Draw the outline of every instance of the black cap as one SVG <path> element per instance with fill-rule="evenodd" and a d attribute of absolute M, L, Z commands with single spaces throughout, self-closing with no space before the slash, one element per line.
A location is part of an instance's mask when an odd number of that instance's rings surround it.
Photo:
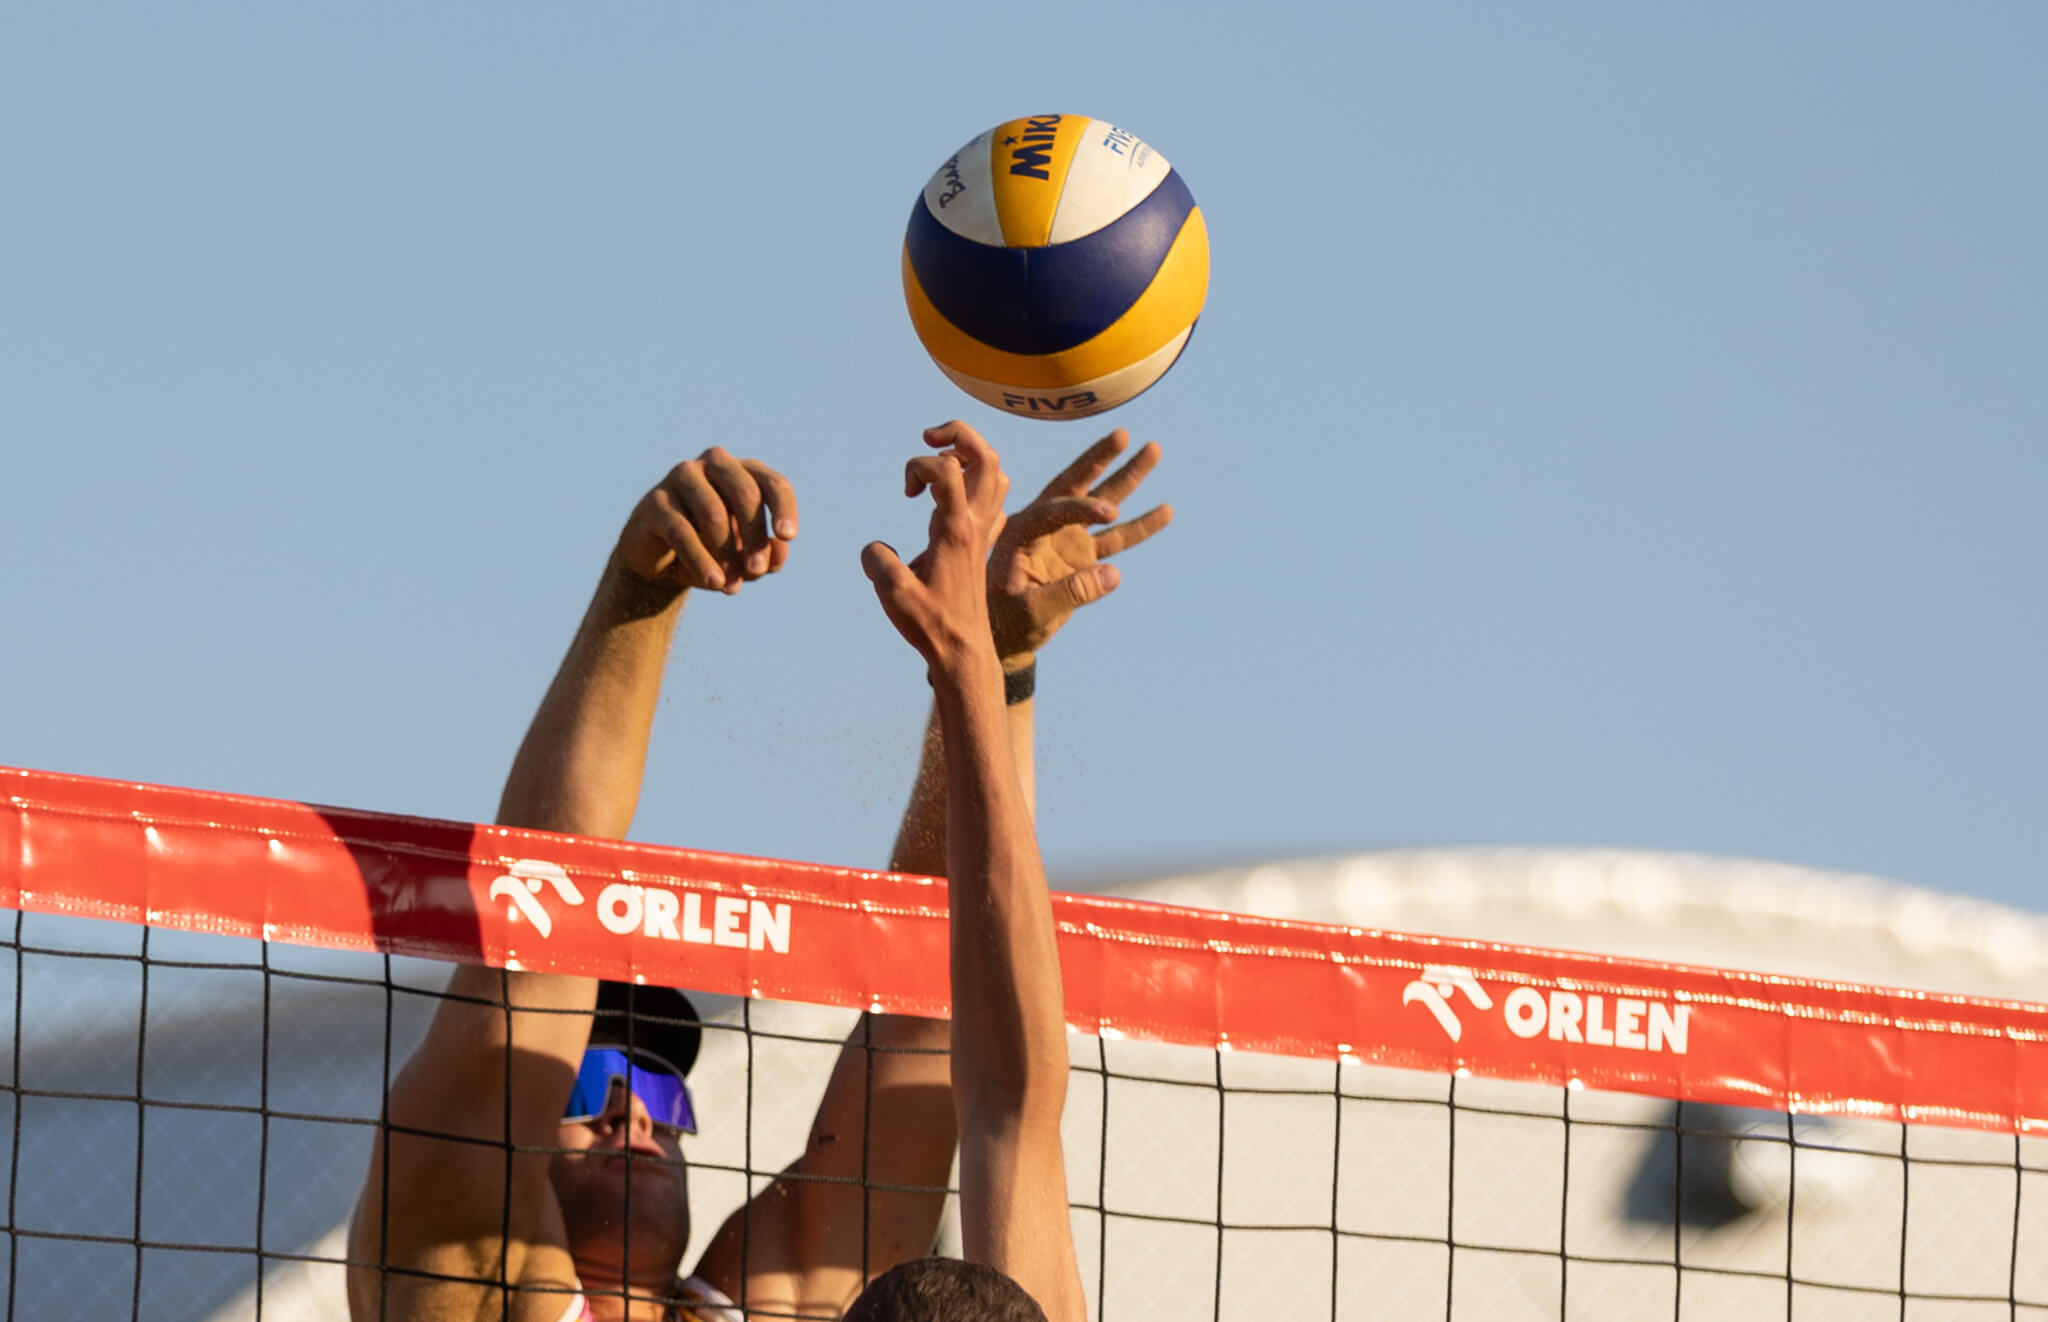
<path fill-rule="evenodd" d="M 686 1074 L 693 1067 L 702 1041 L 698 1011 L 681 990 L 667 987 L 604 981 L 600 983 L 590 1042 L 594 1045 L 627 1046 L 653 1053 Z"/>

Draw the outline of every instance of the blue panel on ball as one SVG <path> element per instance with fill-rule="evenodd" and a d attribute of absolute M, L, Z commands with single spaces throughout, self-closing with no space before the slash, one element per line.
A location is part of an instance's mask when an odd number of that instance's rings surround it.
<path fill-rule="evenodd" d="M 932 216 L 921 195 L 914 207 L 906 237 L 908 257 L 920 285 L 936 310 L 960 330 L 991 347 L 1015 354 L 1043 355 L 1070 349 L 1095 337 L 1121 317 L 1146 289 L 1196 204 L 1177 171 L 1171 171 L 1144 200 L 1109 225 L 1074 241 L 1040 248 L 1008 248 L 982 244 L 956 234 Z"/>

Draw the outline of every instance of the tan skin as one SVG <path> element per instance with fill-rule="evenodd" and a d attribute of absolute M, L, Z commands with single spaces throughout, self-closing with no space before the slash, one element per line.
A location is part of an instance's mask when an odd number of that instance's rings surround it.
<path fill-rule="evenodd" d="M 1161 504 L 1128 521 L 1114 524 L 1120 505 L 1135 492 L 1158 463 L 1162 451 L 1156 442 L 1144 445 L 1110 476 L 1103 476 L 1130 444 L 1129 432 L 1119 428 L 1087 448 L 1030 503 L 1007 520 L 987 561 L 987 597 L 992 636 L 1005 672 L 1023 669 L 1078 609 L 1115 591 L 1121 576 L 1106 560 L 1148 539 L 1172 522 L 1172 507 Z M 930 875 L 945 874 L 945 760 L 935 709 L 926 731 L 923 753 L 911 800 L 890 864 L 894 870 Z M 1033 749 L 1035 702 L 1027 700 L 1008 707 L 1009 733 L 1028 806 L 1035 796 Z"/>
<path fill-rule="evenodd" d="M 974 430 L 957 422 L 925 433 L 939 453 L 911 460 L 906 471 L 906 493 L 931 492 L 934 507 L 928 546 L 907 565 L 882 543 L 869 544 L 861 559 L 887 617 L 924 660 L 933 685 L 946 760 L 948 880 L 951 915 L 952 1085 L 960 1136 L 960 1202 L 965 1255 L 1009 1275 L 1038 1301 L 1051 1322 L 1085 1322 L 1085 1305 L 1071 1233 L 1060 1123 L 1068 1077 L 1062 983 L 1049 895 L 1005 714 L 1001 658 L 991 634 L 986 562 L 1004 528 L 1003 500 L 1009 486 L 996 454 Z"/>
<path fill-rule="evenodd" d="M 1129 444 L 1129 432 L 1119 429 L 1092 445 L 1048 484 L 1033 502 L 1006 522 L 989 557 L 989 611 L 992 637 L 1006 669 L 1014 669 L 1053 637 L 1077 609 L 1113 591 L 1121 579 L 1116 568 L 1103 562 L 1164 529 L 1174 517 L 1170 505 L 1160 505 L 1127 522 L 1095 530 L 1089 525 L 1114 521 L 1121 506 L 1157 465 L 1162 451 L 1156 442 L 1144 445 L 1115 474 L 1102 476 Z"/>
<path fill-rule="evenodd" d="M 588 1011 L 597 990 L 593 980 L 467 967 L 457 969 L 422 1047 L 394 1082 L 387 1106 L 393 1132 L 378 1142 L 351 1230 L 350 1257 L 393 1267 L 349 1272 L 351 1315 L 360 1322 L 438 1322 L 479 1318 L 556 1322 L 580 1288 L 600 1322 L 658 1318 L 690 1233 L 678 1141 L 655 1130 L 627 1093 L 603 1116 L 570 1125 L 559 1118 L 590 1030 Z M 671 639 L 689 591 L 734 595 L 787 564 L 800 521 L 791 484 L 765 465 L 715 447 L 670 472 L 635 505 L 565 658 L 514 761 L 500 806 L 500 823 L 603 837 L 623 837 L 636 810 L 651 726 Z M 865 1128 L 870 1179 L 895 1186 L 943 1188 L 951 1165 L 954 1118 L 945 1022 L 871 1015 L 857 1026 L 828 1083 L 804 1153 L 773 1185 L 725 1221 L 694 1273 L 758 1311 L 835 1318 L 873 1275 L 930 1247 L 943 1196 L 879 1192 L 804 1177 L 859 1177 Z M 1126 530 L 1082 531 L 1105 507 L 1084 502 L 1034 516 L 1044 533 L 1016 544 L 1018 638 L 1049 639 L 1075 606 L 1102 594 L 1066 580 L 1132 540 Z M 945 774 L 926 759 L 891 866 L 934 874 L 944 867 Z M 1029 703 L 1010 710 L 1025 734 L 1015 754 L 1029 774 Z M 1128 442 L 1119 435 L 1090 449 L 1104 452 L 1084 488 Z M 507 1125 L 516 1146 L 572 1149 L 567 1155 L 519 1154 L 506 1161 Z M 868 1096 L 890 1123 L 867 1125 Z M 622 1224 L 630 1168 L 632 1224 Z M 1070 549 L 1039 547 L 1058 536 Z"/>

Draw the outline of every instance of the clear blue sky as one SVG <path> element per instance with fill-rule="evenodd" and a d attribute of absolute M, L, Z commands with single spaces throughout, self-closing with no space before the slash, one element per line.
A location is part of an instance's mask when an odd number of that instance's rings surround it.
<path fill-rule="evenodd" d="M 882 861 L 909 775 L 925 691 L 921 666 L 884 623 L 855 562 L 865 539 L 914 540 L 922 518 L 896 484 L 919 427 L 957 414 L 988 428 L 1023 488 L 1037 486 L 1097 429 L 1005 421 L 955 391 L 925 359 L 903 313 L 896 264 L 903 222 L 925 176 L 968 136 L 1009 116 L 1057 110 L 1116 119 L 1178 165 L 1210 219 L 1215 277 L 1203 326 L 1166 382 L 1108 420 L 1168 447 L 1151 492 L 1179 509 L 1172 531 L 1124 559 L 1124 588 L 1061 637 L 1041 662 L 1042 833 L 1057 880 L 1417 842 L 1607 844 L 1776 857 L 2048 907 L 2048 516 L 2048 6 L 1468 5 L 703 5 L 14 5 L 0 25 L 0 762 L 456 817 L 481 818 L 628 507 L 668 465 L 715 442 L 774 462 L 799 485 L 805 526 L 788 572 L 733 599 L 693 602 L 668 683 L 639 838 L 872 866 Z"/>

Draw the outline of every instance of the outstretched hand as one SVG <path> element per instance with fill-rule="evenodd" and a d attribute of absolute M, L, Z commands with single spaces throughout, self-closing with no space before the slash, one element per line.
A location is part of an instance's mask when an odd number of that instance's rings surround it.
<path fill-rule="evenodd" d="M 637 504 L 621 534 L 616 554 L 620 566 L 641 578 L 677 588 L 702 588 L 734 594 L 746 583 L 782 569 L 798 531 L 798 513 L 792 486 L 781 474 L 757 460 L 737 458 L 716 445 L 697 458 L 677 465 Z"/>
<path fill-rule="evenodd" d="M 929 489 L 934 503 L 927 546 L 906 565 L 886 543 L 872 542 L 862 551 L 861 562 L 891 623 L 925 658 L 935 678 L 952 678 L 979 661 L 992 661 L 985 563 L 1005 523 L 1002 507 L 1009 483 L 994 450 L 967 423 L 956 421 L 925 431 L 923 440 L 939 452 L 911 459 L 905 469 L 905 492 L 913 498 Z"/>
<path fill-rule="evenodd" d="M 1137 489 L 1160 459 L 1160 446 L 1150 441 L 1109 478 L 1097 481 L 1129 443 L 1129 432 L 1120 428 L 1092 445 L 1047 485 L 1040 495 L 1011 518 L 996 543 L 988 564 L 989 616 L 998 654 L 1007 663 L 1030 656 L 1059 630 L 1075 610 L 1113 591 L 1121 578 L 1116 568 L 1102 561 L 1151 537 L 1172 522 L 1172 507 L 1162 504 L 1129 521 L 1096 530 L 1089 525 L 1114 522 L 1122 502 Z"/>

